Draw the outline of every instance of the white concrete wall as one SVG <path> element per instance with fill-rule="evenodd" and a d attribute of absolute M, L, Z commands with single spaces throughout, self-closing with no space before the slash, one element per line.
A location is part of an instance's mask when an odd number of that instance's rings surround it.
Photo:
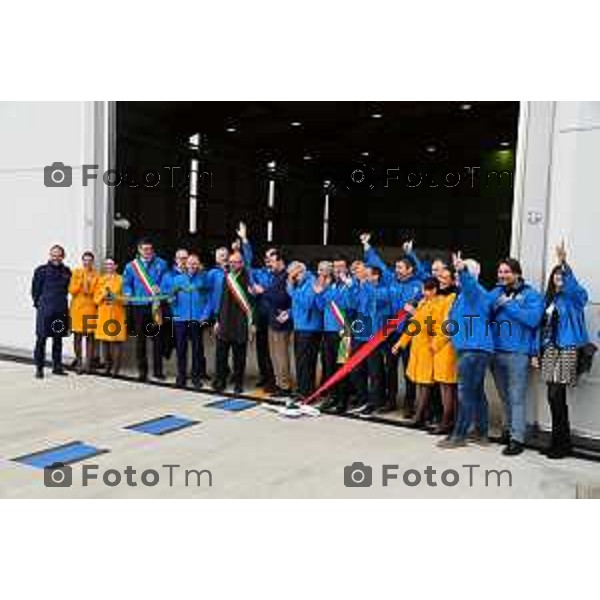
<path fill-rule="evenodd" d="M 541 288 L 555 262 L 554 249 L 561 239 L 565 239 L 570 262 L 580 280 L 589 291 L 591 300 L 586 316 L 591 338 L 597 345 L 600 341 L 600 166 L 600 102 L 529 102 L 523 104 L 518 153 L 518 168 L 513 225 L 513 251 L 523 262 L 526 276 Z M 600 437 L 600 356 L 597 357 L 593 372 L 582 379 L 577 389 L 570 396 L 572 428 L 582 434 Z M 550 422 L 543 388 L 538 381 L 533 383 L 530 419 L 546 428 Z"/>
<path fill-rule="evenodd" d="M 68 265 L 73 265 L 85 249 L 102 250 L 104 236 L 98 233 L 97 223 L 102 224 L 105 199 L 105 193 L 99 185 L 81 186 L 81 165 L 104 163 L 103 150 L 104 145 L 101 114 L 104 103 L 84 102 L 0 102 L 0 197 L 3 203 L 0 223 L 0 346 L 27 350 L 32 349 L 34 316 L 30 298 L 30 281 L 34 266 L 46 261 L 49 247 L 58 242 L 66 248 Z M 71 187 L 49 188 L 44 186 L 43 167 L 58 160 L 73 167 L 73 183 Z"/>

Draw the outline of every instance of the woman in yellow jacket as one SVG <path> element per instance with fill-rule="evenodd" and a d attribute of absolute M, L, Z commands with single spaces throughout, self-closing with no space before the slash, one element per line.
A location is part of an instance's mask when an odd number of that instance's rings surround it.
<path fill-rule="evenodd" d="M 98 307 L 98 319 L 96 333 L 96 339 L 103 342 L 108 375 L 117 376 L 121 367 L 124 343 L 127 337 L 125 308 L 123 304 L 122 287 L 122 277 L 117 272 L 117 266 L 113 258 L 109 257 L 104 261 L 104 271 L 98 282 L 94 299 Z"/>
<path fill-rule="evenodd" d="M 71 295 L 70 313 L 71 329 L 74 335 L 75 366 L 79 374 L 91 372 L 95 352 L 94 343 L 94 333 L 96 325 L 97 308 L 94 299 L 94 295 L 99 276 L 94 267 L 94 254 L 87 250 L 82 256 L 82 266 L 73 270 L 68 290 Z M 83 337 L 86 341 L 85 362 L 83 358 Z"/>
<path fill-rule="evenodd" d="M 430 319 L 435 319 L 435 314 L 437 310 L 437 292 L 439 288 L 439 283 L 434 277 L 425 281 L 423 285 L 423 297 L 401 337 L 391 350 L 395 354 L 411 343 L 410 357 L 405 375 L 416 384 L 416 411 L 412 426 L 423 427 L 428 412 L 431 389 L 435 382 L 434 375 L 434 350 L 432 341 Z"/>
<path fill-rule="evenodd" d="M 435 434 L 446 434 L 451 432 L 456 411 L 457 399 L 457 387 L 458 377 L 456 352 L 451 342 L 452 335 L 456 334 L 456 325 L 449 322 L 449 314 L 457 294 L 452 292 L 445 295 L 436 296 L 433 318 L 435 322 L 432 328 L 435 334 L 432 340 L 434 381 L 439 385 L 443 411 L 442 420 L 431 432 Z M 453 280 L 452 276 L 448 271 L 448 277 Z"/>

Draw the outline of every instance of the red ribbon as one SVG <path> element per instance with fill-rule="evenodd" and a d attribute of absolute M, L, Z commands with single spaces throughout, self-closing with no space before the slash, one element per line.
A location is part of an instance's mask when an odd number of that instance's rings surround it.
<path fill-rule="evenodd" d="M 353 353 L 345 364 L 341 367 L 313 393 L 302 401 L 305 403 L 311 403 L 326 391 L 343 379 L 360 364 L 382 343 L 393 333 L 408 314 L 404 309 L 400 309 L 397 313 L 394 318 L 388 320 L 382 329 L 377 332 L 364 344 Z"/>

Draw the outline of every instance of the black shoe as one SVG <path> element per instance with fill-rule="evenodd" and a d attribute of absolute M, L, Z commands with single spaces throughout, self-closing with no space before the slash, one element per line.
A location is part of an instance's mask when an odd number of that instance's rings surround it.
<path fill-rule="evenodd" d="M 502 450 L 502 454 L 509 456 L 514 456 L 519 454 L 523 452 L 524 448 L 523 444 L 519 442 L 514 440 L 510 440 L 509 444 Z"/>
<path fill-rule="evenodd" d="M 161 381 L 165 381 L 166 380 L 166 376 L 162 373 L 155 373 L 153 376 L 153 378 Z"/>
<path fill-rule="evenodd" d="M 203 383 L 202 379 L 199 378 L 199 379 L 192 380 L 192 385 L 194 389 L 199 390 L 203 388 Z"/>
<path fill-rule="evenodd" d="M 147 373 L 140 373 L 138 376 L 138 381 L 144 383 L 148 381 L 148 377 Z"/>
<path fill-rule="evenodd" d="M 270 395 L 274 398 L 277 398 L 290 397 L 293 395 L 293 391 L 290 389 L 280 388 L 276 388 L 276 390 Z"/>
<path fill-rule="evenodd" d="M 177 378 L 176 380 L 175 387 L 179 388 L 180 389 L 184 389 L 186 386 L 186 380 L 183 378 Z"/>
<path fill-rule="evenodd" d="M 396 406 L 387 404 L 377 409 L 377 412 L 381 414 L 385 414 L 393 412 L 396 410 Z"/>
<path fill-rule="evenodd" d="M 35 374 L 35 378 L 39 379 L 43 379 L 44 377 L 44 372 L 43 368 L 37 368 Z"/>
<path fill-rule="evenodd" d="M 258 388 L 259 387 L 263 387 L 269 384 L 270 383 L 268 379 L 260 377 L 256 384 Z"/>
<path fill-rule="evenodd" d="M 243 386 L 241 385 L 235 385 L 233 390 L 235 394 L 243 394 L 244 392 Z"/>
<path fill-rule="evenodd" d="M 571 449 L 569 448 L 551 447 L 542 453 L 549 459 L 561 459 L 567 457 L 571 455 Z"/>
<path fill-rule="evenodd" d="M 51 372 L 55 375 L 62 376 L 66 376 L 69 374 L 61 367 L 59 368 L 54 368 Z"/>

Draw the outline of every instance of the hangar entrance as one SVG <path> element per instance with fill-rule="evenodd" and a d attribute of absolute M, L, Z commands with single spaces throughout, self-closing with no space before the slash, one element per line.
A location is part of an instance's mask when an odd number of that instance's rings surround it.
<path fill-rule="evenodd" d="M 350 259 L 360 256 L 359 232 L 372 231 L 372 241 L 390 261 L 399 255 L 403 240 L 411 238 L 420 257 L 429 258 L 458 250 L 481 261 L 485 283 L 494 283 L 496 261 L 510 251 L 513 186 L 519 102 L 458 102 L 117 102 L 116 166 L 123 177 L 115 190 L 115 252 L 120 262 L 132 255 L 139 235 L 152 236 L 159 253 L 168 259 L 181 244 L 198 252 L 210 266 L 214 247 L 232 243 L 238 221 L 246 221 L 257 256 L 267 244 L 282 246 L 287 256 L 311 262 L 344 252 Z"/>

